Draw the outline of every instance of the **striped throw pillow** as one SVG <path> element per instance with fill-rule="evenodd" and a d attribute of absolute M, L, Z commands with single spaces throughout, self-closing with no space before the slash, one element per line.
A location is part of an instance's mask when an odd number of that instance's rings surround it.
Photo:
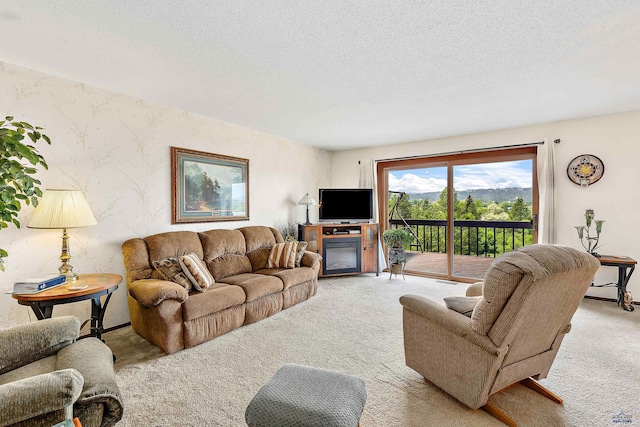
<path fill-rule="evenodd" d="M 184 274 L 178 259 L 173 257 L 170 257 L 160 261 L 153 261 L 152 265 L 165 280 L 171 281 L 177 283 L 189 291 L 193 288 L 190 280 Z"/>
<path fill-rule="evenodd" d="M 191 253 L 180 257 L 179 258 L 180 264 L 185 275 L 191 282 L 195 290 L 202 292 L 206 291 L 211 286 L 215 283 L 214 278 L 208 270 L 204 262 L 198 258 L 197 254 Z"/>
<path fill-rule="evenodd" d="M 268 260 L 267 268 L 294 268 L 296 259 L 298 241 L 292 241 L 292 242 L 280 243 L 275 244 L 272 248 Z"/>

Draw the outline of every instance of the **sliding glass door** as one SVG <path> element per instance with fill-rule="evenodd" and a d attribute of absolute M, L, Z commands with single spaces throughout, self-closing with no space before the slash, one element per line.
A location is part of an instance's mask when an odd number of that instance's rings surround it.
<path fill-rule="evenodd" d="M 469 281 L 481 279 L 496 256 L 536 241 L 535 222 L 538 204 L 535 171 L 535 146 L 517 149 L 395 161 L 378 162 L 380 220 L 381 228 L 403 228 L 410 232 L 413 240 L 405 246 L 407 253 L 406 272 Z"/>

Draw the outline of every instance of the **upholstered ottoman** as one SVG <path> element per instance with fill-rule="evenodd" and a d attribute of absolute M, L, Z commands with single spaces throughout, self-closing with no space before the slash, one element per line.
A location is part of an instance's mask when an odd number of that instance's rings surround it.
<path fill-rule="evenodd" d="M 268 382 L 261 388 L 248 405 L 245 414 L 245 419 L 249 427 L 357 427 L 366 399 L 366 388 L 363 380 L 354 376 L 332 371 L 294 364 L 286 364 L 280 368 Z"/>

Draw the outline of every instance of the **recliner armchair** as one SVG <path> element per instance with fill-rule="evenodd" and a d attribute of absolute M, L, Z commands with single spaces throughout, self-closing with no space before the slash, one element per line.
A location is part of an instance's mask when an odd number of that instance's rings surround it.
<path fill-rule="evenodd" d="M 114 425 L 121 419 L 123 407 L 113 368 L 113 356 L 110 349 L 96 337 L 79 340 L 80 320 L 71 316 L 63 316 L 0 330 L 0 426 L 40 426 L 49 427 L 66 419 L 78 417 L 84 427 L 106 427 Z"/>
<path fill-rule="evenodd" d="M 406 364 L 437 386 L 470 408 L 482 408 L 508 425 L 515 425 L 514 421 L 488 401 L 489 397 L 510 385 L 518 382 L 561 404 L 561 399 L 534 381 L 547 376 L 564 336 L 571 328 L 571 319 L 586 292 L 600 264 L 595 257 L 570 247 L 538 244 L 524 247 L 498 257 L 486 273 L 482 287 L 482 297 L 474 308 L 470 318 L 420 296 L 402 295 L 404 340 Z M 479 285 L 471 286 L 469 294 L 475 294 Z"/>

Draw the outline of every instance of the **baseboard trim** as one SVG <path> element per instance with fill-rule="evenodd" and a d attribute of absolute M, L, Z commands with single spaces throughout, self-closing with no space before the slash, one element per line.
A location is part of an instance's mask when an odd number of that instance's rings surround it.
<path fill-rule="evenodd" d="M 123 328 L 131 325 L 131 323 L 129 322 L 128 322 L 108 328 L 106 328 L 103 330 L 103 334 L 109 332 Z M 89 334 L 86 334 L 79 336 L 79 338 L 80 339 L 91 337 L 91 335 Z"/>
<path fill-rule="evenodd" d="M 609 298 L 605 297 L 601 297 L 595 296 L 585 295 L 584 298 L 597 300 L 613 302 L 617 302 L 617 299 Z M 635 300 L 631 302 L 634 305 L 640 305 L 640 301 L 635 301 Z"/>

